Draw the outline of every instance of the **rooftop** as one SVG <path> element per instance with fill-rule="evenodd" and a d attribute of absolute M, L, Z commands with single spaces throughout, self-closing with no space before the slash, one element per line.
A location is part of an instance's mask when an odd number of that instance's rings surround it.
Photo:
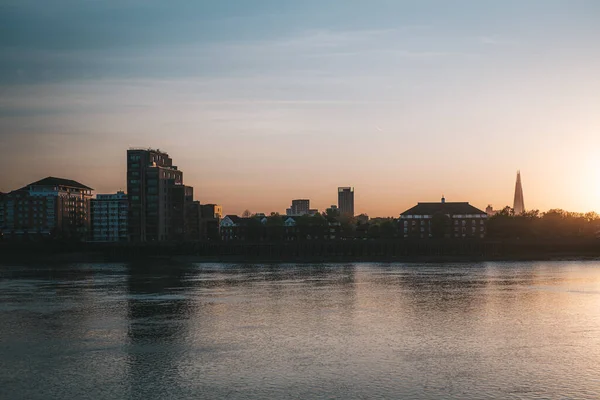
<path fill-rule="evenodd" d="M 62 178 L 52 177 L 48 177 L 32 183 L 27 185 L 21 189 L 26 189 L 31 186 L 63 186 L 80 189 L 89 190 L 93 190 L 93 189 L 76 181 Z"/>
<path fill-rule="evenodd" d="M 155 149 L 143 147 L 131 147 L 127 150 L 130 151 L 138 151 L 153 152 L 163 154 L 168 156 L 168 153 L 159 149 Z"/>
<path fill-rule="evenodd" d="M 484 211 L 480 210 L 466 202 L 419 202 L 417 205 L 401 213 L 401 215 L 433 215 L 439 213 L 452 215 L 479 214 L 486 214 Z"/>

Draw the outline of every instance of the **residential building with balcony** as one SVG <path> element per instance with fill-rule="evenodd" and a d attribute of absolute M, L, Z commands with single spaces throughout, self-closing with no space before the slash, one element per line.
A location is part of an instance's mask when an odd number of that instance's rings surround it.
<path fill-rule="evenodd" d="M 184 239 L 188 228 L 186 214 L 193 200 L 193 188 L 183 185 L 183 172 L 179 170 L 167 153 L 152 149 L 134 149 L 127 150 L 127 186 L 129 209 L 128 224 L 129 240 L 135 242 L 171 241 Z"/>
<path fill-rule="evenodd" d="M 113 194 L 98 194 L 95 199 L 91 199 L 91 219 L 92 241 L 99 242 L 124 242 L 128 241 L 128 202 L 127 195 L 121 190 Z"/>

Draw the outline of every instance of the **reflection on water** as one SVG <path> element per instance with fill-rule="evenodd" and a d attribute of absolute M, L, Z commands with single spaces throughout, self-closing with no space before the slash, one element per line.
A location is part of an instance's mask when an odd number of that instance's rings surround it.
<path fill-rule="evenodd" d="M 250 265 L 199 264 L 190 266 L 98 264 L 28 267 L 0 267 L 0 398 L 13 399 L 79 398 L 102 399 L 127 398 L 151 399 L 182 398 L 487 398 L 600 398 L 600 262 L 546 262 L 542 263 L 428 264 Z"/>

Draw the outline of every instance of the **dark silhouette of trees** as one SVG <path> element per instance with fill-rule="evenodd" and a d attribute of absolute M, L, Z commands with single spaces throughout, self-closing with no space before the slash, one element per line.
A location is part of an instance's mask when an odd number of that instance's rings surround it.
<path fill-rule="evenodd" d="M 502 211 L 488 219 L 487 231 L 488 237 L 495 238 L 556 238 L 579 237 L 596 237 L 600 232 L 600 216 L 593 212 L 584 214 L 580 213 L 569 212 L 559 209 L 554 209 L 550 210 L 545 213 L 541 213 L 537 210 L 528 211 L 516 217 L 509 207 L 505 207 Z"/>
<path fill-rule="evenodd" d="M 246 226 L 246 236 L 248 240 L 253 241 L 257 241 L 262 239 L 263 226 L 259 218 L 253 217 L 248 219 Z"/>
<path fill-rule="evenodd" d="M 380 234 L 382 238 L 392 238 L 396 236 L 397 234 L 397 224 L 392 220 L 387 220 L 383 222 L 382 222 L 380 226 Z"/>

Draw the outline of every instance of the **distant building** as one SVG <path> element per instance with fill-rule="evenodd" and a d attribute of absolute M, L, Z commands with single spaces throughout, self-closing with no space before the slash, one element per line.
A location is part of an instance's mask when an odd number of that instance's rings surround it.
<path fill-rule="evenodd" d="M 222 241 L 263 241 L 267 240 L 274 241 L 321 240 L 332 240 L 339 237 L 340 229 L 340 225 L 338 221 L 328 222 L 323 219 L 315 221 L 321 221 L 321 223 L 311 223 L 311 218 L 307 219 L 303 216 L 282 216 L 279 224 L 273 225 L 269 224 L 269 217 L 261 216 L 254 216 L 246 218 L 240 217 L 236 215 L 226 215 L 220 222 L 220 235 Z"/>
<path fill-rule="evenodd" d="M 338 205 L 339 211 L 341 215 L 345 215 L 354 216 L 354 187 L 338 187 Z"/>
<path fill-rule="evenodd" d="M 90 203 L 93 189 L 76 181 L 53 177 L 47 177 L 22 188 L 0 196 L 0 231 L 4 238 L 29 238 L 51 236 L 80 240 L 88 240 L 90 236 L 90 224 L 91 220 Z"/>
<path fill-rule="evenodd" d="M 454 238 L 483 238 L 486 233 L 486 228 L 487 214 L 466 202 L 446 202 L 444 198 L 438 203 L 419 203 L 415 206 L 400 215 L 400 228 L 405 238 L 453 237 Z"/>
<path fill-rule="evenodd" d="M 128 241 L 128 204 L 127 195 L 122 190 L 114 194 L 98 194 L 95 199 L 91 199 L 91 219 L 92 241 L 99 242 L 119 242 Z"/>
<path fill-rule="evenodd" d="M 525 208 L 524 201 L 522 185 L 521 180 L 521 175 L 519 170 L 517 174 L 515 189 L 513 208 L 514 212 L 514 215 L 519 215 L 525 212 Z"/>
<path fill-rule="evenodd" d="M 486 207 L 486 215 L 487 213 L 488 217 L 491 217 L 497 214 L 498 212 L 498 210 L 494 210 L 491 204 Z"/>
<path fill-rule="evenodd" d="M 225 241 L 240 240 L 245 240 L 245 229 L 247 225 L 247 220 L 250 218 L 242 218 L 235 215 L 226 215 L 220 222 L 220 230 L 221 240 Z"/>
<path fill-rule="evenodd" d="M 328 208 L 327 208 L 325 212 L 329 215 L 330 214 L 339 215 L 339 210 L 337 206 L 338 205 L 332 205 Z"/>
<path fill-rule="evenodd" d="M 167 236 L 165 240 L 175 241 L 190 240 L 195 240 L 192 236 L 194 232 L 199 233 L 199 202 L 194 207 L 193 194 L 193 187 L 180 184 L 182 185 L 172 185 L 167 189 L 168 197 L 168 201 L 167 206 L 169 207 L 166 214 L 167 218 Z"/>
<path fill-rule="evenodd" d="M 359 214 L 361 215 L 357 216 L 357 222 L 360 224 L 365 225 L 369 223 L 369 219 L 370 219 L 368 215 L 366 214 Z"/>
<path fill-rule="evenodd" d="M 127 154 L 127 187 L 129 207 L 129 220 L 128 227 L 130 240 L 136 242 L 180 240 L 186 238 L 186 213 L 190 208 L 193 201 L 193 188 L 183 185 L 183 173 L 174 165 L 172 160 L 167 153 L 151 149 L 128 149 Z"/>
<path fill-rule="evenodd" d="M 310 199 L 296 199 L 292 200 L 292 204 L 290 208 L 286 209 L 286 215 L 291 216 L 298 216 L 305 215 L 309 214 L 310 210 Z"/>

